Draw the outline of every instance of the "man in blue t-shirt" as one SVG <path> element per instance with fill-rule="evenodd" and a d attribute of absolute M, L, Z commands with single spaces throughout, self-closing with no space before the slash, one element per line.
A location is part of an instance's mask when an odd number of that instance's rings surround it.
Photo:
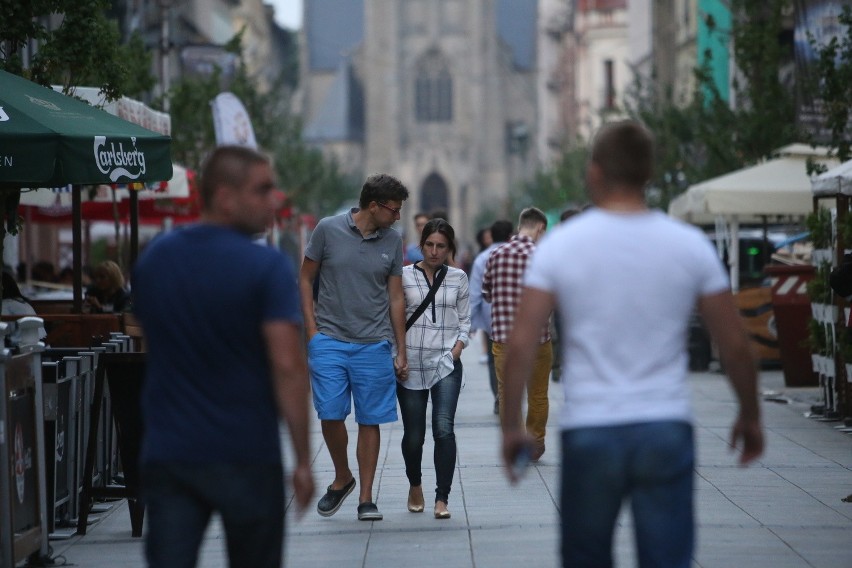
<path fill-rule="evenodd" d="M 243 147 L 220 147 L 208 158 L 202 170 L 200 189 L 204 214 L 202 223 L 159 237 L 145 249 L 133 271 L 134 310 L 143 327 L 148 348 L 142 407 L 145 430 L 141 454 L 143 492 L 148 512 L 146 555 L 151 567 L 194 566 L 204 532 L 213 512 L 221 515 L 227 539 L 230 566 L 277 567 L 282 563 L 284 526 L 284 482 L 278 418 L 286 419 L 296 459 L 293 475 L 294 496 L 301 511 L 310 503 L 314 488 L 310 465 L 308 398 L 309 384 L 296 276 L 291 261 L 277 250 L 252 243 L 252 238 L 272 222 L 276 200 L 272 169 L 267 157 Z"/>

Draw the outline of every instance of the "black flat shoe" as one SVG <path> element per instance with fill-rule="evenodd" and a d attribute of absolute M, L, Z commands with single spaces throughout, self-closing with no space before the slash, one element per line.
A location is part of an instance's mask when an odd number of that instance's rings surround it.
<path fill-rule="evenodd" d="M 317 505 L 317 510 L 320 515 L 325 517 L 329 517 L 335 514 L 340 508 L 344 500 L 355 488 L 356 483 L 354 476 L 348 484 L 339 490 L 332 489 L 332 485 L 328 486 L 326 494 L 320 499 Z"/>
<path fill-rule="evenodd" d="M 358 520 L 367 521 L 378 521 L 383 519 L 383 515 L 379 511 L 376 505 L 371 502 L 365 502 L 358 505 Z"/>

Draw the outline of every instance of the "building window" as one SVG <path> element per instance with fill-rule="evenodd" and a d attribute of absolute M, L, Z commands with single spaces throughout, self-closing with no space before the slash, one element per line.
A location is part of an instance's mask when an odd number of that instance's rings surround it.
<path fill-rule="evenodd" d="M 444 59 L 438 52 L 433 50 L 423 56 L 417 65 L 415 73 L 415 114 L 417 122 L 448 122 L 452 120 L 452 79 L 447 65 Z"/>
<path fill-rule="evenodd" d="M 613 60 L 609 59 L 604 61 L 604 110 L 613 110 L 615 107 L 615 96 L 614 69 Z"/>
<path fill-rule="evenodd" d="M 419 210 L 431 214 L 439 212 L 445 217 L 449 216 L 449 193 L 447 183 L 441 175 L 435 172 L 431 172 L 426 178 L 421 186 L 420 195 L 420 203 Z"/>
<path fill-rule="evenodd" d="M 506 123 L 506 154 L 525 154 L 529 148 L 530 139 L 529 130 L 525 123 L 518 121 L 511 121 Z"/>

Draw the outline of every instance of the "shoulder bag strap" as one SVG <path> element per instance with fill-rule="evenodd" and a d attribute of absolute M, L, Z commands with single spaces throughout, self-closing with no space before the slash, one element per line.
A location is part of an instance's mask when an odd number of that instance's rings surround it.
<path fill-rule="evenodd" d="M 406 332 L 424 312 L 428 306 L 433 300 L 447 272 L 447 267 L 445 264 L 436 274 L 433 282 L 425 298 L 415 311 L 408 319 L 406 323 Z"/>

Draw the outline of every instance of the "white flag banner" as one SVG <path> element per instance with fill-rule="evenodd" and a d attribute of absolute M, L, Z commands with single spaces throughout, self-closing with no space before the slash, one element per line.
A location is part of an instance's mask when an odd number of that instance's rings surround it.
<path fill-rule="evenodd" d="M 213 114 L 216 142 L 218 146 L 227 145 L 236 145 L 249 147 L 257 150 L 257 144 L 250 118 L 243 104 L 232 92 L 222 92 L 211 102 Z"/>

